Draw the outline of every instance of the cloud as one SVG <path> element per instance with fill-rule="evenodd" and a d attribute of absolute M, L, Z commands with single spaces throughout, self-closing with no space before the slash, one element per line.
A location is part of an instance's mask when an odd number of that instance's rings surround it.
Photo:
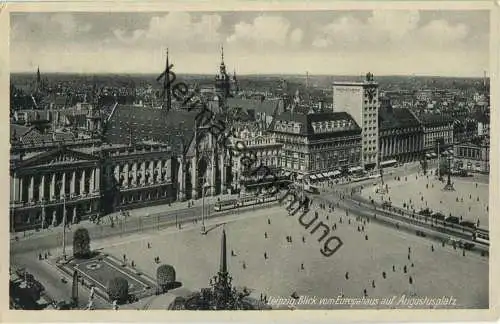
<path fill-rule="evenodd" d="M 222 20 L 220 16 L 216 14 L 204 15 L 195 20 L 190 13 L 184 12 L 172 12 L 162 16 L 155 16 L 151 18 L 146 29 L 138 29 L 128 33 L 121 29 L 117 29 L 113 30 L 113 34 L 119 42 L 129 45 L 142 42 L 159 44 L 174 47 L 178 50 L 185 50 L 202 45 L 220 43 L 221 38 L 219 31 Z"/>
<path fill-rule="evenodd" d="M 79 22 L 72 13 L 57 13 L 53 14 L 37 13 L 31 13 L 26 16 L 26 19 L 18 20 L 13 20 L 15 21 L 12 28 L 12 38 L 15 39 L 32 40 L 47 41 L 72 38 L 81 34 L 88 33 L 92 28 L 91 24 Z"/>
<path fill-rule="evenodd" d="M 292 43 L 293 44 L 297 44 L 301 43 L 303 38 L 304 34 L 302 30 L 298 28 L 295 28 L 290 34 L 290 40 Z"/>
<path fill-rule="evenodd" d="M 468 27 L 463 24 L 452 24 L 444 20 L 433 20 L 420 27 L 421 18 L 418 11 L 395 11 L 386 10 L 382 11 L 373 11 L 369 19 L 363 20 L 349 16 L 342 17 L 318 29 L 317 34 L 312 43 L 315 48 L 342 48 L 348 50 L 356 50 L 368 47 L 372 50 L 384 50 L 403 47 L 415 49 L 428 48 L 437 45 L 445 45 L 449 47 L 461 46 L 462 42 L 468 35 Z"/>
<path fill-rule="evenodd" d="M 303 33 L 301 29 L 297 28 L 290 32 L 291 28 L 291 25 L 288 19 L 278 16 L 262 15 L 257 17 L 250 23 L 243 22 L 237 23 L 234 27 L 234 33 L 227 37 L 227 42 L 245 46 L 254 46 L 263 47 L 271 45 L 281 47 L 290 43 L 295 44 L 300 43 L 303 37 Z"/>

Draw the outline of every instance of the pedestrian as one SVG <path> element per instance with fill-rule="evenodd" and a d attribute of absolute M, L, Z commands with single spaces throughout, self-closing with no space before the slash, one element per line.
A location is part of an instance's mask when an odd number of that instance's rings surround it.
<path fill-rule="evenodd" d="M 358 226 L 357 229 L 358 232 L 360 232 L 360 226 Z"/>
<path fill-rule="evenodd" d="M 413 279 L 411 275 L 409 278 L 409 283 L 410 285 L 413 284 Z"/>
<path fill-rule="evenodd" d="M 364 232 L 364 226 L 362 226 L 361 229 L 362 232 Z"/>
<path fill-rule="evenodd" d="M 406 272 L 407 274 L 407 266 L 405 265 L 403 269 L 405 274 Z"/>
<path fill-rule="evenodd" d="M 44 257 L 44 259 L 47 259 L 47 252 L 45 252 Z"/>
<path fill-rule="evenodd" d="M 267 239 L 267 232 L 264 233 L 265 239 Z"/>
<path fill-rule="evenodd" d="M 367 291 L 365 288 L 363 291 L 365 297 L 367 297 Z"/>
<path fill-rule="evenodd" d="M 301 263 L 301 270 L 304 270 L 304 263 Z"/>
<path fill-rule="evenodd" d="M 269 226 L 271 223 L 269 217 L 267 221 Z"/>
<path fill-rule="evenodd" d="M 345 279 L 348 280 L 349 278 L 349 274 L 347 271 L 345 274 Z"/>
<path fill-rule="evenodd" d="M 465 250 L 463 250 L 463 256 L 465 256 Z"/>
<path fill-rule="evenodd" d="M 305 243 L 305 237 L 303 235 L 302 238 L 303 243 Z"/>
<path fill-rule="evenodd" d="M 234 250 L 231 250 L 231 256 L 235 256 Z"/>
<path fill-rule="evenodd" d="M 382 275 L 385 280 L 386 278 L 386 272 L 384 272 L 386 271 L 382 272 Z"/>
<path fill-rule="evenodd" d="M 410 260 L 410 254 L 408 254 L 408 260 Z"/>
<path fill-rule="evenodd" d="M 408 254 L 412 253 L 411 252 L 411 247 L 408 247 Z"/>
<path fill-rule="evenodd" d="M 242 264 L 243 269 L 246 269 L 246 264 L 244 261 Z"/>
<path fill-rule="evenodd" d="M 375 288 L 375 283 L 373 279 L 372 282 L 372 288 Z"/>
<path fill-rule="evenodd" d="M 268 260 L 267 259 L 267 254 L 268 253 L 264 252 L 264 259 Z"/>
<path fill-rule="evenodd" d="M 368 240 L 368 235 L 365 235 L 365 240 Z"/>
<path fill-rule="evenodd" d="M 431 251 L 434 252 L 434 247 L 435 246 L 431 245 Z"/>
<path fill-rule="evenodd" d="M 38 256 L 39 260 L 42 260 L 42 255 L 40 252 Z"/>
<path fill-rule="evenodd" d="M 126 262 L 126 256 L 127 255 L 123 254 L 123 261 Z"/>
<path fill-rule="evenodd" d="M 151 247 L 150 243 L 148 242 L 147 244 L 147 248 L 150 249 Z"/>
<path fill-rule="evenodd" d="M 392 266 L 392 271 L 395 272 L 395 265 Z"/>
<path fill-rule="evenodd" d="M 411 267 L 413 268 L 414 267 L 414 263 L 411 263 Z"/>
<path fill-rule="evenodd" d="M 135 264 L 133 260 L 131 262 L 131 266 L 134 267 L 135 267 Z"/>

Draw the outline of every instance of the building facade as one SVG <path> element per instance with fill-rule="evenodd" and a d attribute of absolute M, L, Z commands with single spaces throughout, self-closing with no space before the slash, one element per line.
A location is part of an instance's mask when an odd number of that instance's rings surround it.
<path fill-rule="evenodd" d="M 380 158 L 381 162 L 385 161 L 394 160 L 401 162 L 406 162 L 417 161 L 421 159 L 424 147 L 424 141 L 423 130 L 418 119 L 408 108 L 403 108 L 393 109 L 389 99 L 385 98 L 381 98 L 381 104 L 379 112 L 379 130 L 380 134 L 379 143 Z"/>
<path fill-rule="evenodd" d="M 374 82 L 373 75 L 368 73 L 364 82 L 335 82 L 333 85 L 333 108 L 335 112 L 345 112 L 352 116 L 352 117 L 362 130 L 362 164 L 365 169 L 369 169 L 377 167 L 379 158 L 379 143 L 378 114 L 379 106 L 378 83 Z"/>
<path fill-rule="evenodd" d="M 422 125 L 424 140 L 424 151 L 430 153 L 436 153 L 438 146 L 440 151 L 445 150 L 453 146 L 454 137 L 453 136 L 453 130 L 454 126 L 453 120 L 451 117 L 444 115 L 427 114 L 423 114 L 418 117 Z"/>
<path fill-rule="evenodd" d="M 490 146 L 489 138 L 482 139 L 478 138 L 472 140 L 468 142 L 460 143 L 454 145 L 454 167 L 458 169 L 463 169 L 468 171 L 485 173 L 489 173 L 490 169 L 490 158 L 489 154 Z"/>
<path fill-rule="evenodd" d="M 344 112 L 302 113 L 288 111 L 279 115 L 273 123 L 273 132 L 276 136 L 276 141 L 283 144 L 279 160 L 281 166 L 285 171 L 296 174 L 300 177 L 306 175 L 317 175 L 332 174 L 353 167 L 359 167 L 361 163 L 361 129 L 350 115 Z"/>

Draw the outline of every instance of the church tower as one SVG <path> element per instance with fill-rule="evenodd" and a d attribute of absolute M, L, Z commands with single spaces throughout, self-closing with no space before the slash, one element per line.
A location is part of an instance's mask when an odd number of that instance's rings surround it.
<path fill-rule="evenodd" d="M 221 50 L 221 63 L 219 69 L 219 73 L 216 75 L 215 80 L 215 91 L 219 98 L 223 100 L 231 96 L 231 82 L 230 77 L 227 73 L 226 68 L 224 61 L 224 50 L 222 45 Z"/>
<path fill-rule="evenodd" d="M 101 131 L 101 116 L 100 111 L 98 107 L 99 95 L 96 85 L 95 80 L 94 82 L 92 92 L 92 98 L 91 103 L 87 105 L 88 109 L 86 118 L 87 122 L 87 130 L 92 133 L 97 133 Z"/>

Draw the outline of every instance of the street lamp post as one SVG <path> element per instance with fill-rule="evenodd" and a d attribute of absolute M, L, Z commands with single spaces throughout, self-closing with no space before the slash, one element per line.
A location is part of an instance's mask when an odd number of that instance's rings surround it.
<path fill-rule="evenodd" d="M 63 227 L 62 246 L 62 252 L 63 260 L 66 260 L 66 249 L 65 251 L 66 245 L 66 194 L 64 194 L 63 199 Z"/>
<path fill-rule="evenodd" d="M 205 195 L 205 189 L 212 187 L 213 186 L 207 185 L 205 182 L 202 188 L 202 218 L 201 233 L 202 235 L 206 235 L 207 233 L 205 225 L 205 216 L 204 218 L 205 210 L 205 201 L 204 203 Z"/>

